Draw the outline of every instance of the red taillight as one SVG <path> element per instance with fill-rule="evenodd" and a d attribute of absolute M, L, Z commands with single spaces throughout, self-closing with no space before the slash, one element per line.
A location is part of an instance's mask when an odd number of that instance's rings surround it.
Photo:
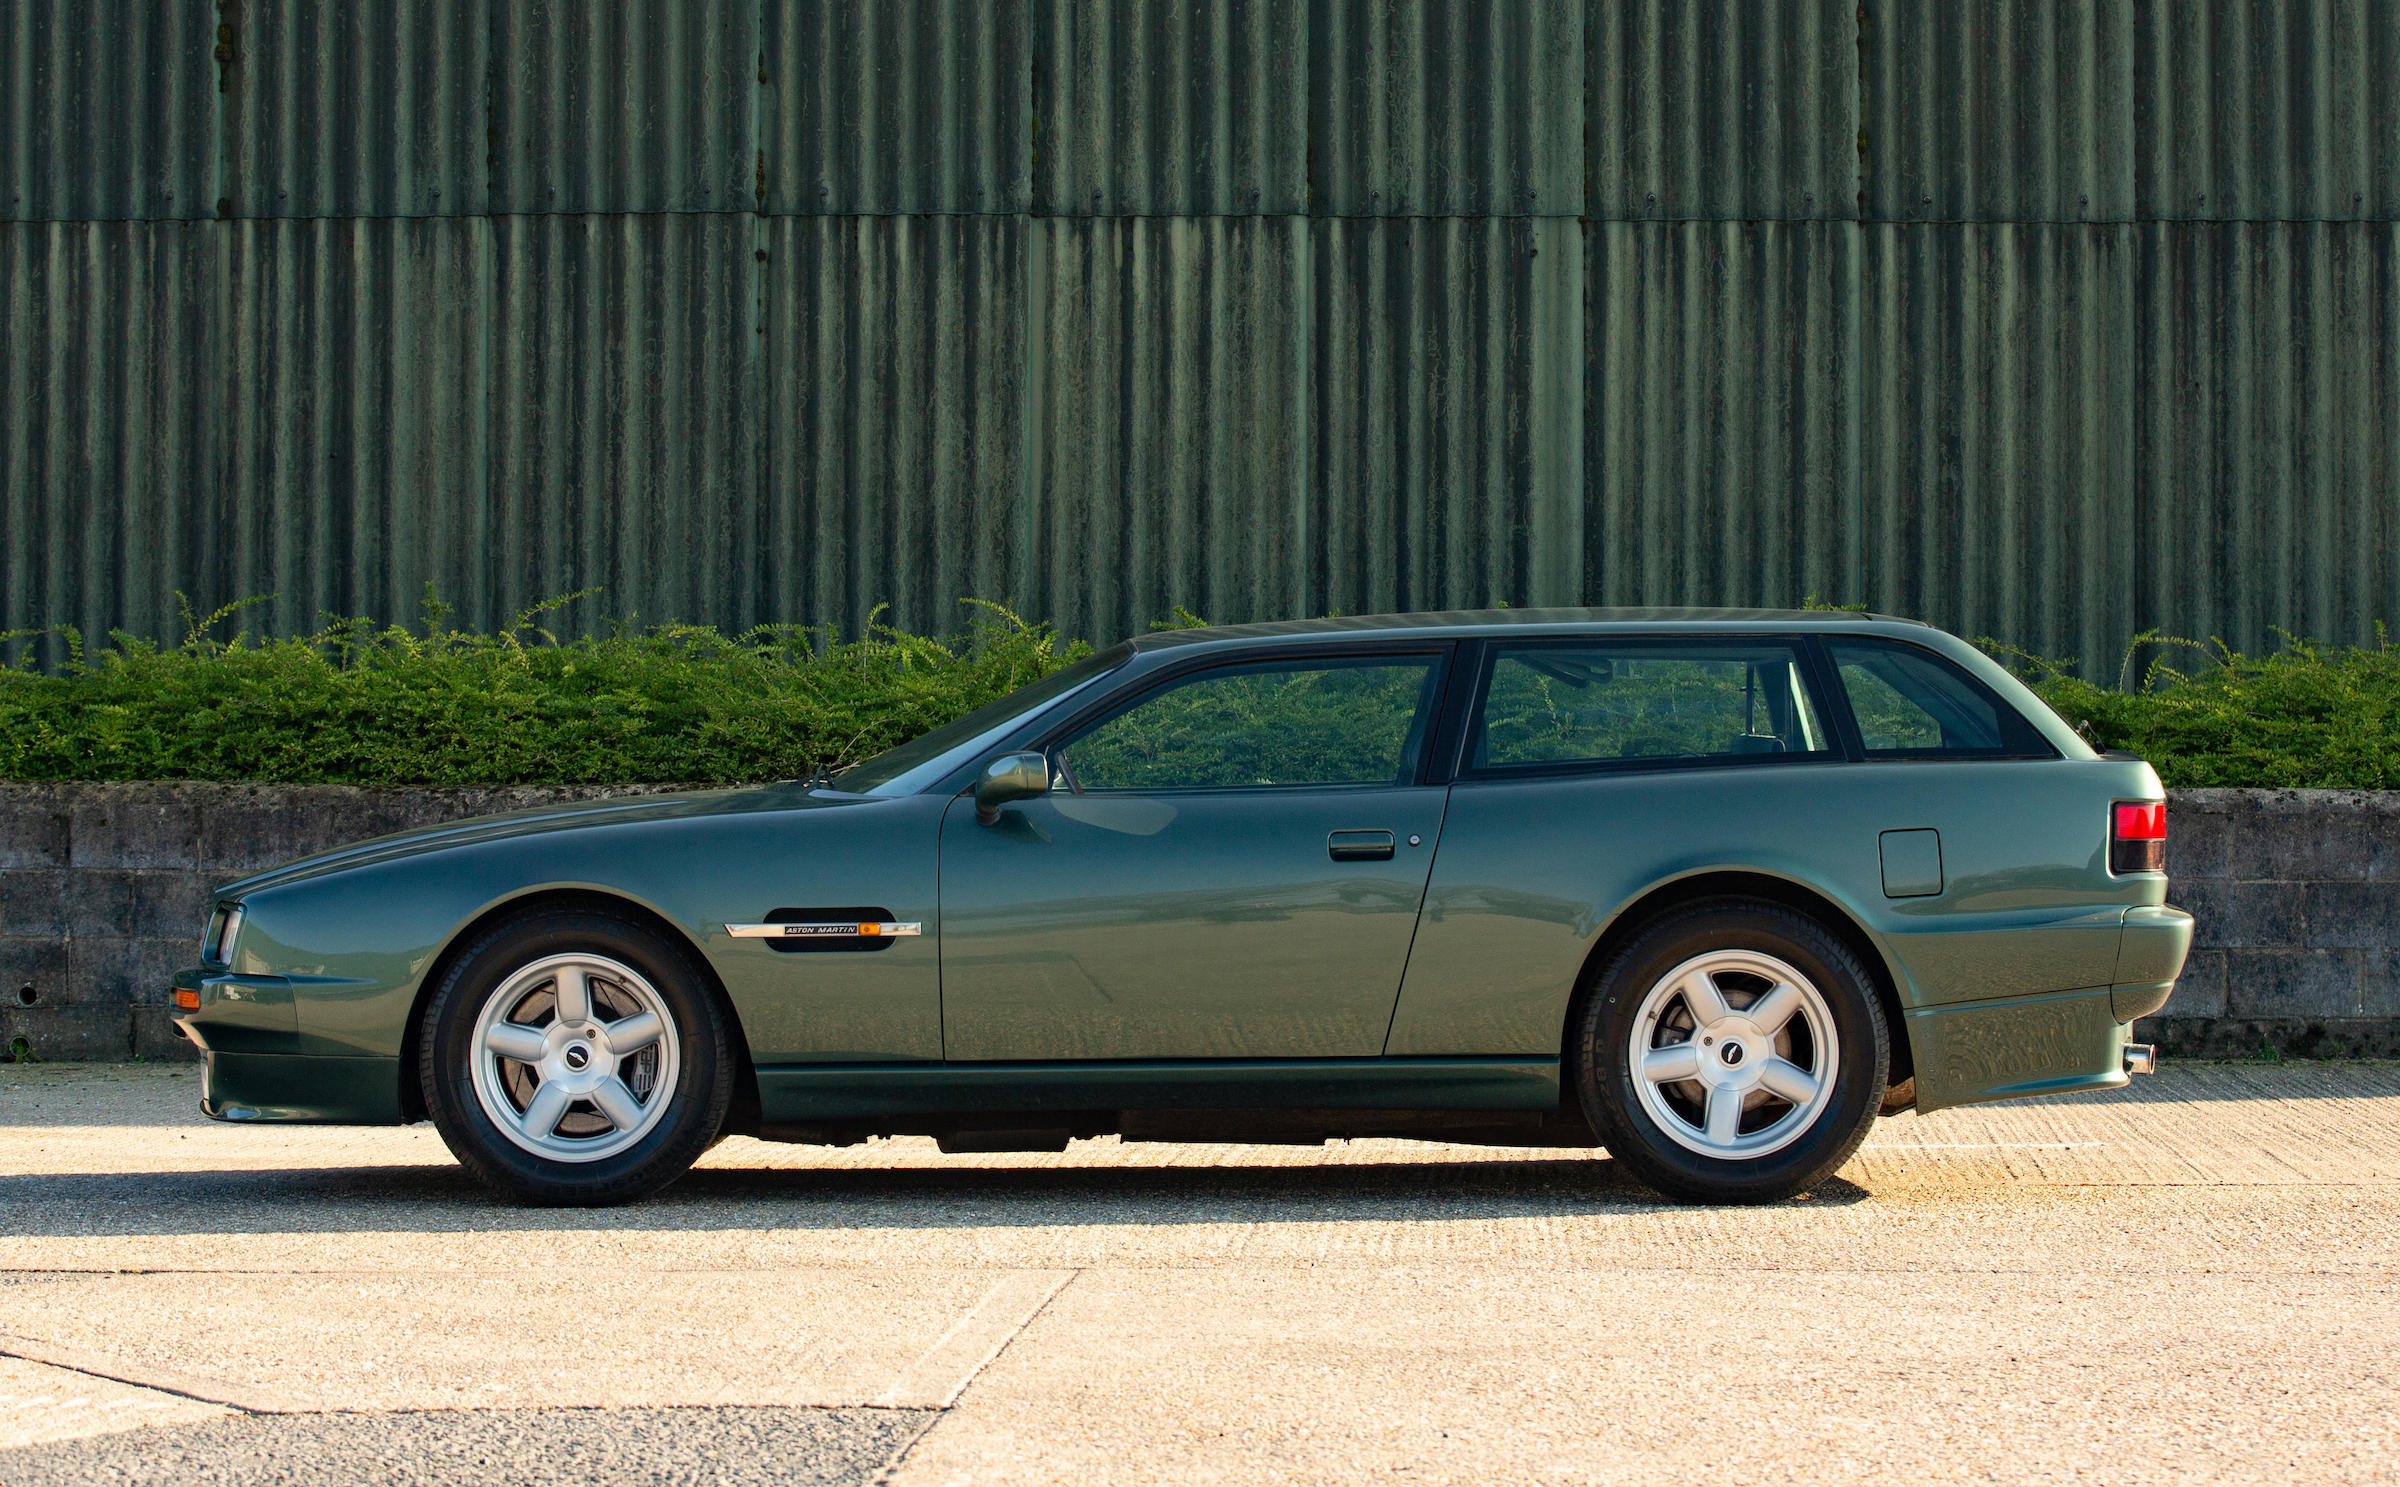
<path fill-rule="evenodd" d="M 2164 871 L 2165 802 L 2119 802 L 2113 806 L 2110 857 L 2111 871 L 2119 873 Z"/>

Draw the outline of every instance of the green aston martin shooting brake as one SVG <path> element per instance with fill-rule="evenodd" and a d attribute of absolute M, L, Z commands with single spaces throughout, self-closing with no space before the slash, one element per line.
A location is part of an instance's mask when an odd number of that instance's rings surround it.
<path fill-rule="evenodd" d="M 1501 610 L 1168 630 L 1113 647 L 835 778 L 521 812 L 369 841 L 250 878 L 220 892 L 197 965 L 174 978 L 180 1025 L 205 1052 L 204 1110 L 225 1121 L 397 1124 L 430 1118 L 461 1162 L 515 1200 L 599 1205 L 658 1190 L 725 1134 L 842 1145 L 880 1134 L 934 1135 L 946 1151 L 1059 1150 L 1076 1138 L 1292 1142 L 1371 1136 L 1605 1149 L 1651 1187 L 1687 1200 L 1755 1203 L 1803 1192 L 1841 1166 L 1878 1115 L 2122 1084 L 2153 1061 L 2128 1028 L 2165 1003 L 2191 941 L 2191 918 L 2164 904 L 2164 791 L 2147 763 L 2099 754 L 1973 646 L 1914 621 L 1813 611 Z"/>

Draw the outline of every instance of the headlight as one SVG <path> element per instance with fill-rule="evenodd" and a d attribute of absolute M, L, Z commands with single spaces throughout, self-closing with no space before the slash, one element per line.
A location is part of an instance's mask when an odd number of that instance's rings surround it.
<path fill-rule="evenodd" d="M 244 908 L 239 904 L 219 907 L 212 917 L 205 933 L 202 948 L 202 960 L 207 963 L 230 966 L 237 939 L 244 919 Z"/>

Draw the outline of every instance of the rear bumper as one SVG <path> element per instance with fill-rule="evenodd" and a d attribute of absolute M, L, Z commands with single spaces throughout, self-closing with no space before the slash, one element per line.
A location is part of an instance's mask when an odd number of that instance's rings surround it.
<path fill-rule="evenodd" d="M 2127 1024 L 2156 1012 L 2167 1002 L 2188 954 L 2194 932 L 2193 918 L 2183 910 L 2164 906 L 2140 906 L 2127 911 L 2111 993 L 2112 1010 L 2118 1022 Z"/>
<path fill-rule="evenodd" d="M 2071 992 L 1917 1010 L 1907 1016 L 1916 1069 L 1918 1110 L 1923 1111 L 1989 1101 L 2123 1086 L 2129 1081 L 2124 1052 L 2128 1029 L 2115 1015 L 2112 987 L 2095 987 Z"/>

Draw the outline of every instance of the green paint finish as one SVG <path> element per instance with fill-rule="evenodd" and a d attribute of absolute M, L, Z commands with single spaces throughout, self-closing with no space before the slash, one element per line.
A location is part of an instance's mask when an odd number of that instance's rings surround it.
<path fill-rule="evenodd" d="M 803 1121 L 956 1112 L 1016 1111 L 1035 1112 L 1159 1109 L 1555 1110 L 1563 1097 L 1559 1062 L 1549 1059 L 1415 1059 L 1373 1058 L 1235 1062 L 1205 1061 L 1098 1062 L 1074 1065 L 1027 1063 L 940 1066 L 763 1068 L 758 1072 L 765 1119 Z"/>
<path fill-rule="evenodd" d="M 202 1107 L 211 1118 L 237 1122 L 372 1125 L 399 1124 L 403 1119 L 399 1093 L 402 1071 L 397 1061 L 387 1058 L 301 1056 L 227 1052 L 210 1054 L 205 1064 Z"/>
<path fill-rule="evenodd" d="M 1887 899 L 1938 895 L 1944 887 L 1939 832 L 1928 829 L 1888 830 L 1880 834 L 1883 889 Z"/>
<path fill-rule="evenodd" d="M 1918 1111 L 1927 1112 L 1953 1106 L 2034 1095 L 2119 1087 L 2129 1082 L 2122 1062 L 2127 1030 L 2115 1017 L 2108 987 L 1962 1007 L 1922 1009 L 1909 1014 L 1908 1030 L 1916 1056 Z"/>
<path fill-rule="evenodd" d="M 2146 764 L 2098 758 L 2012 679 L 1961 641 L 1903 621 L 1775 612 L 1518 610 L 1160 632 L 1138 639 L 1120 665 L 936 750 L 866 793 L 796 784 L 525 811 L 364 843 L 236 883 L 219 897 L 248 909 L 233 972 L 185 972 L 206 1000 L 193 1018 L 232 1102 L 288 1119 L 398 1119 L 411 1011 L 490 916 L 542 894 L 602 895 L 685 936 L 721 984 L 761 1074 L 770 1119 L 786 1123 L 921 1111 L 1219 1108 L 1535 1109 L 1555 1107 L 1561 1040 L 1572 996 L 1607 936 L 1633 907 L 1703 876 L 1736 873 L 1821 900 L 1864 935 L 1899 992 L 1927 1106 L 2117 1082 L 2123 1036 L 2109 987 L 2172 981 L 2190 922 L 2163 907 L 2164 878 L 2107 871 L 2107 804 L 2160 793 Z M 1146 744 L 1117 727 L 1203 687 L 1150 691 L 1187 666 L 1299 656 L 1308 675 L 1425 656 L 1479 638 L 1786 636 L 1812 631 L 1879 635 L 1939 651 L 2022 710 L 2057 759 L 1872 763 L 1755 754 L 1443 781 L 1455 720 L 1426 708 L 1387 784 L 1172 789 L 1160 761 L 1233 758 L 1232 735 Z M 872 954 L 788 955 L 725 930 L 785 910 L 861 903 L 925 928 Z M 985 825 L 960 793 L 993 756 L 1059 742 L 1048 791 L 1009 802 Z M 1938 892 L 1887 899 L 1883 832 L 1939 832 Z M 1091 769 L 1150 748 L 1138 788 L 1086 791 L 1072 772 L 1083 729 L 1106 719 Z M 1244 757 L 1286 779 L 1274 735 Z M 1440 696 L 1463 708 L 1474 673 L 1463 669 Z M 1838 733 L 1847 712 L 1821 698 L 1816 708 Z M 333 1069 L 361 1088 L 325 1091 Z M 1326 669 L 1335 642 L 1355 659 Z"/>

